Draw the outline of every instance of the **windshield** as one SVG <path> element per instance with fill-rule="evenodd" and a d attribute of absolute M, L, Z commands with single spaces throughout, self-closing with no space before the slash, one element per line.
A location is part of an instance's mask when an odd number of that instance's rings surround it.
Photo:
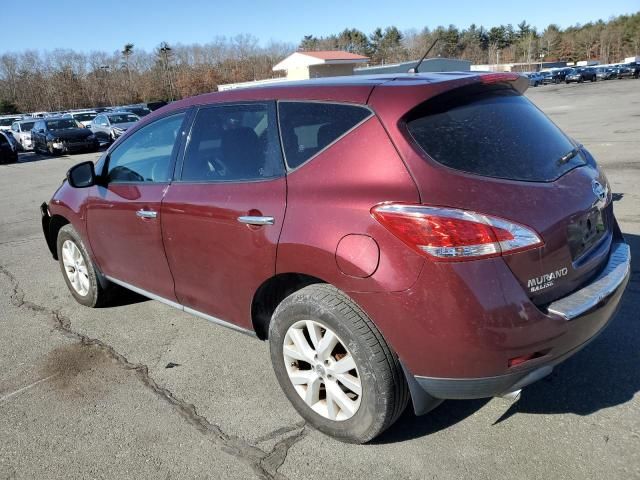
<path fill-rule="evenodd" d="M 76 120 L 72 119 L 61 119 L 57 120 L 52 120 L 46 121 L 46 125 L 48 130 L 53 130 L 51 131 L 59 130 L 79 128 L 80 126 Z"/>
<path fill-rule="evenodd" d="M 11 117 L 9 118 L 4 118 L 0 119 L 0 126 L 11 126 L 14 121 L 19 120 L 19 117 Z"/>
<path fill-rule="evenodd" d="M 77 120 L 82 122 L 85 121 L 90 121 L 97 116 L 97 113 L 79 113 L 77 114 L 72 114 L 73 118 Z"/>
<path fill-rule="evenodd" d="M 25 122 L 20 124 L 21 131 L 26 132 L 26 131 L 30 131 L 33 127 L 35 122 Z"/>
<path fill-rule="evenodd" d="M 139 117 L 135 115 L 123 113 L 123 114 L 114 115 L 110 115 L 109 118 L 110 122 L 113 124 L 129 123 L 138 121 Z"/>
<path fill-rule="evenodd" d="M 479 88 L 466 90 L 456 89 L 426 102 L 410 113 L 407 123 L 408 130 L 415 141 L 432 159 L 448 167 L 479 175 L 525 181 L 552 181 L 574 168 L 586 164 L 582 155 L 566 156 L 576 147 L 562 131 L 525 97 L 510 88 Z"/>

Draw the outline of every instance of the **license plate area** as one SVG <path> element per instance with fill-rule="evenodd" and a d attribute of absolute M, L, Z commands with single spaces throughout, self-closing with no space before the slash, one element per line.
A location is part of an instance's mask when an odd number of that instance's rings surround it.
<path fill-rule="evenodd" d="M 573 219 L 569 224 L 567 228 L 567 234 L 572 260 L 576 261 L 598 243 L 601 238 L 610 230 L 610 216 L 611 204 L 602 209 L 596 206 L 586 213 Z"/>

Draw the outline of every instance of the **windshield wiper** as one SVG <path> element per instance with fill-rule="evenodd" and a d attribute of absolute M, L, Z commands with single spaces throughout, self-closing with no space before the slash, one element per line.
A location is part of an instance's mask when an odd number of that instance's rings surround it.
<path fill-rule="evenodd" d="M 558 165 L 563 165 L 567 163 L 580 153 L 580 149 L 581 150 L 583 146 L 579 144 L 570 151 L 564 155 L 559 158 L 557 162 Z"/>

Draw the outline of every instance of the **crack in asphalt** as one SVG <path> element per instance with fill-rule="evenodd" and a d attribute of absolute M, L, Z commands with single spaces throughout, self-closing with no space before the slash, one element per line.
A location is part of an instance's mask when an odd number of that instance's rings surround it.
<path fill-rule="evenodd" d="M 241 438 L 224 432 L 219 426 L 212 423 L 197 411 L 195 406 L 180 399 L 171 391 L 161 386 L 150 376 L 148 366 L 144 364 L 131 362 L 110 345 L 98 339 L 90 337 L 72 329 L 71 320 L 62 314 L 59 309 L 54 310 L 27 300 L 18 280 L 12 272 L 0 264 L 0 273 L 8 279 L 12 289 L 10 300 L 15 307 L 29 310 L 36 313 L 47 315 L 53 320 L 53 327 L 64 335 L 77 341 L 83 346 L 97 348 L 113 359 L 122 367 L 135 373 L 141 382 L 161 399 L 168 403 L 189 423 L 202 433 L 208 436 L 213 443 L 227 453 L 248 465 L 258 477 L 270 480 L 283 480 L 287 478 L 277 471 L 285 462 L 291 447 L 306 435 L 306 424 L 301 422 L 291 426 L 279 428 L 257 439 L 255 443 L 271 440 L 288 433 L 283 439 L 276 443 L 269 452 L 247 442 Z"/>

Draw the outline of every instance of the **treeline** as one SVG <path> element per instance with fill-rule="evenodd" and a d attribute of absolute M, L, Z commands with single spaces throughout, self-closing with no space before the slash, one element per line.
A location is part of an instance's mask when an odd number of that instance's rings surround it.
<path fill-rule="evenodd" d="M 170 45 L 164 42 L 151 52 L 138 49 L 132 44 L 125 44 L 121 51 L 83 53 L 67 49 L 58 49 L 51 51 L 27 51 L 20 53 L 6 53 L 0 56 L 0 113 L 9 113 L 13 110 L 22 112 L 47 111 L 88 107 L 117 105 L 158 100 L 172 100 L 216 90 L 218 84 L 238 82 L 273 77 L 272 66 L 296 49 L 294 44 L 271 43 L 265 47 L 259 45 L 258 39 L 249 35 L 240 35 L 231 39 L 219 38 L 207 44 L 181 45 Z"/>
<path fill-rule="evenodd" d="M 477 64 L 506 63 L 518 62 L 539 63 L 541 58 L 545 61 L 574 61 L 599 58 L 604 64 L 620 61 L 627 56 L 640 55 L 640 12 L 632 15 L 624 15 L 605 21 L 601 20 L 562 29 L 553 23 L 540 32 L 524 20 L 516 26 L 510 24 L 496 26 L 489 29 L 473 24 L 464 30 L 452 25 L 431 30 L 425 27 L 422 31 L 413 30 L 402 32 L 397 27 L 378 28 L 369 35 L 356 29 L 346 29 L 340 33 L 323 37 L 305 36 L 298 47 L 304 50 L 327 50 L 338 49 L 369 56 L 374 64 L 401 62 L 420 58 L 435 39 L 440 39 L 429 55 L 465 59 Z"/>
<path fill-rule="evenodd" d="M 460 30 L 453 25 L 431 29 L 401 31 L 395 27 L 379 28 L 370 34 L 354 29 L 323 37 L 305 36 L 298 46 L 284 43 L 272 43 L 263 47 L 252 35 L 240 35 L 231 39 L 219 38 L 207 44 L 171 45 L 164 42 L 151 52 L 138 49 L 132 44 L 125 44 L 120 51 L 80 53 L 72 50 L 32 51 L 0 55 L 0 113 L 25 112 L 123 104 L 156 100 L 172 100 L 215 90 L 219 84 L 247 81 L 274 77 L 272 66 L 295 50 L 344 50 L 369 56 L 373 65 L 419 59 L 435 38 L 440 38 L 430 55 L 467 59 L 476 64 L 515 62 L 537 63 L 541 61 L 598 59 L 606 63 L 621 61 L 625 56 L 640 55 L 640 12 L 562 29 L 553 24 L 540 31 L 524 21 L 517 25 L 500 25 L 488 29 L 474 25 Z"/>

